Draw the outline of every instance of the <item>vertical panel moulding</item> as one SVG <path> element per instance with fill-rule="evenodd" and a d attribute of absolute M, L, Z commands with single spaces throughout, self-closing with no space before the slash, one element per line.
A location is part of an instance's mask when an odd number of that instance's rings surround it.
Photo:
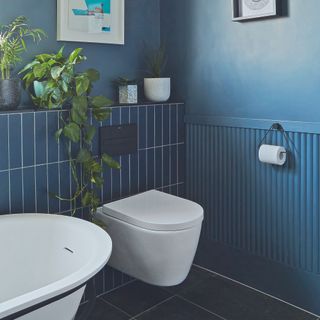
<path fill-rule="evenodd" d="M 241 133 L 240 128 L 236 128 L 236 137 L 237 153 L 236 174 L 236 184 L 237 188 L 236 193 L 236 203 L 237 209 L 235 213 L 236 219 L 236 241 L 235 245 L 239 248 L 241 247 L 241 222 L 240 217 L 241 213 L 241 202 L 242 202 L 241 198 L 242 194 L 241 185 L 241 170 L 242 172 L 241 154 L 242 150 L 241 149 Z"/>
<path fill-rule="evenodd" d="M 253 129 L 245 129 L 246 136 L 245 143 L 245 153 L 246 161 L 245 159 L 246 169 L 245 191 L 246 197 L 245 196 L 246 202 L 245 211 L 246 217 L 246 221 L 247 221 L 245 226 L 246 228 L 246 247 L 249 252 L 251 252 L 252 245 L 251 233 L 252 235 L 251 214 L 251 200 L 253 196 L 251 192 L 252 179 L 251 164 L 253 161 L 250 151 L 251 151 L 251 137 L 253 133 Z"/>
<path fill-rule="evenodd" d="M 306 146 L 306 136 L 303 132 L 301 135 L 301 152 L 300 175 L 300 204 L 299 221 L 300 241 L 299 248 L 300 264 L 300 268 L 306 269 L 305 249 L 306 237 L 305 231 L 306 227 L 306 221 L 305 217 L 306 213 L 305 211 L 306 189 L 306 161 L 307 161 L 306 157 L 307 153 Z"/>
<path fill-rule="evenodd" d="M 231 143 L 232 152 L 231 167 L 230 172 L 231 170 L 231 181 L 230 190 L 231 194 L 230 195 L 230 199 L 232 199 L 231 204 L 231 244 L 234 245 L 236 244 L 236 230 L 237 226 L 235 216 L 235 214 L 238 209 L 238 207 L 236 201 L 237 188 L 235 172 L 236 172 L 237 158 L 237 153 L 238 155 L 236 141 L 237 129 L 235 128 L 231 128 Z"/>
<path fill-rule="evenodd" d="M 212 190 L 212 183 L 211 176 L 212 168 L 211 155 L 212 144 L 211 131 L 211 126 L 206 126 L 205 136 L 205 140 L 207 143 L 205 144 L 206 150 L 206 155 L 205 174 L 206 178 L 205 179 L 205 185 L 204 196 L 208 203 L 208 209 L 211 213 L 209 219 L 208 233 L 211 239 L 212 239 L 212 235 L 211 228 L 213 221 L 213 214 L 211 204 L 211 198 L 213 197 Z"/>
<path fill-rule="evenodd" d="M 287 218 L 285 224 L 287 231 L 287 246 L 285 251 L 286 253 L 286 261 L 290 266 L 294 265 L 294 234 L 293 230 L 294 226 L 294 197 L 295 191 L 294 178 L 296 170 L 296 164 L 295 166 L 296 159 L 299 155 L 297 154 L 295 149 L 297 146 L 297 142 L 293 133 L 289 131 L 289 136 L 290 140 L 294 142 L 295 148 L 291 146 L 291 152 L 289 156 L 288 176 L 287 183 L 288 196 L 287 199 Z"/>
<path fill-rule="evenodd" d="M 319 215 L 318 217 L 319 209 L 319 169 L 319 136 L 315 134 L 312 135 L 313 143 L 312 141 L 313 147 L 313 157 L 312 161 L 313 173 L 312 187 L 313 191 L 312 196 L 312 220 L 313 218 L 312 231 L 313 236 L 312 239 L 312 272 L 318 272 L 318 262 L 319 248 L 318 244 L 319 230 Z"/>
<path fill-rule="evenodd" d="M 320 207 L 319 200 L 320 202 L 320 179 L 315 179 L 316 181 L 316 194 L 317 204 L 315 209 L 314 207 L 315 213 L 315 214 L 317 217 L 317 248 L 320 249 L 320 219 L 318 215 L 319 215 Z M 315 176 L 319 177 L 320 171 L 320 167 L 319 169 L 320 164 L 319 153 L 317 153 L 316 157 L 317 175 Z M 317 272 L 320 273 L 320 256 L 319 251 L 318 249 L 316 254 L 317 258 Z M 320 147 L 320 135 L 317 135 L 317 146 Z"/>
<path fill-rule="evenodd" d="M 190 166 L 191 158 L 191 153 L 192 155 L 191 148 L 192 141 L 191 138 L 190 129 L 191 125 L 187 123 L 186 128 L 186 172 L 188 173 L 186 177 L 186 195 L 189 199 L 190 198 L 191 192 L 191 184 L 189 183 L 190 179 L 189 176 L 192 175 L 191 164 Z"/>
<path fill-rule="evenodd" d="M 218 159 L 216 169 L 218 173 L 219 192 L 218 193 L 217 197 L 218 207 L 218 220 L 217 222 L 219 226 L 219 228 L 217 236 L 218 241 L 223 241 L 222 235 L 223 231 L 223 209 L 222 202 L 223 182 L 223 174 L 222 170 L 217 170 L 219 167 L 220 169 L 223 162 L 223 155 L 221 151 L 222 139 L 222 129 L 223 128 L 219 127 L 218 134 L 217 147 L 218 145 Z"/>
<path fill-rule="evenodd" d="M 230 140 L 231 128 L 225 128 L 225 137 L 224 141 L 225 151 L 224 157 L 225 156 L 224 162 L 225 170 L 225 175 L 224 179 L 225 183 L 224 194 L 225 212 L 226 222 L 226 229 L 227 229 L 225 237 L 226 239 L 226 243 L 230 245 L 231 243 L 231 216 L 232 214 L 230 206 L 230 201 L 227 199 L 231 199 L 230 188 L 232 182 L 230 181 L 231 175 L 231 160 L 230 162 L 231 156 L 231 151 Z"/>
<path fill-rule="evenodd" d="M 301 267 L 300 262 L 300 241 L 301 243 L 300 234 L 300 227 L 299 229 L 300 223 L 300 184 L 301 170 L 300 165 L 303 156 L 302 152 L 301 139 L 301 133 L 294 133 L 295 138 L 294 140 L 297 146 L 299 154 L 296 158 L 295 161 L 294 192 L 295 195 L 294 200 L 294 216 L 293 214 L 294 227 L 293 231 L 294 235 L 294 256 L 295 262 L 294 267 L 299 268 Z"/>
<path fill-rule="evenodd" d="M 198 144 L 199 148 L 198 157 L 199 161 L 198 166 L 198 173 L 199 177 L 198 184 L 198 198 L 199 202 L 206 208 L 207 211 L 207 206 L 205 201 L 204 200 L 204 194 L 203 196 L 204 188 L 204 175 L 203 177 L 204 167 L 203 169 L 204 163 L 203 159 L 204 157 L 204 141 L 203 136 L 204 126 L 200 125 L 202 126 L 198 126 Z M 205 228 L 205 234 L 208 235 L 206 226 L 208 225 L 208 218 L 210 217 L 207 217 Z"/>
<path fill-rule="evenodd" d="M 278 252 L 278 248 L 279 244 L 277 240 L 277 230 L 279 222 L 279 218 L 281 214 L 281 197 L 280 192 L 281 186 L 279 189 L 274 186 L 278 186 L 278 178 L 280 174 L 280 170 L 282 170 L 282 167 L 270 166 L 269 164 L 268 169 L 270 169 L 270 182 L 268 185 L 268 189 L 270 192 L 270 198 L 269 207 L 270 205 L 269 213 L 270 217 L 269 230 L 268 230 L 270 237 L 270 243 L 271 245 L 269 258 L 274 259 L 272 260 L 277 260 Z M 278 133 L 273 133 L 272 140 L 271 144 L 275 145 L 279 145 L 278 139 Z"/>
<path fill-rule="evenodd" d="M 260 233 L 259 231 L 260 237 L 260 249 L 261 255 L 266 256 L 268 251 L 267 248 L 268 248 L 266 228 L 267 228 L 267 219 L 266 221 L 267 213 L 267 201 L 266 197 L 267 193 L 267 188 L 266 183 L 267 185 L 266 176 L 267 166 L 264 164 L 260 162 L 259 165 L 259 176 L 260 190 L 261 190 L 260 194 L 260 198 L 259 213 L 261 217 L 260 222 Z M 267 131 L 260 131 L 260 133 L 259 142 L 262 139 L 266 132 Z"/>
<path fill-rule="evenodd" d="M 204 158 L 203 163 L 203 201 L 206 202 L 206 206 L 208 211 L 211 212 L 210 207 L 210 202 L 208 196 L 209 180 L 210 182 L 209 171 L 209 153 L 210 143 L 209 130 L 209 126 L 203 126 L 203 138 L 202 142 L 204 151 L 203 158 Z M 212 219 L 212 213 L 211 213 L 207 222 L 208 222 L 206 228 L 206 234 L 210 236 L 211 236 L 210 231 L 210 227 Z"/>
<path fill-rule="evenodd" d="M 242 249 L 246 249 L 246 240 L 247 236 L 246 231 L 246 214 L 247 216 L 246 207 L 246 172 L 246 158 L 247 156 L 245 152 L 246 138 L 246 129 L 244 128 L 240 128 L 241 146 L 241 164 L 242 162 L 241 169 L 241 203 L 240 210 L 241 232 L 241 247 Z"/>
<path fill-rule="evenodd" d="M 250 194 L 254 195 L 252 201 L 251 200 L 252 224 L 252 241 L 253 239 L 252 248 L 252 252 L 257 253 L 258 253 L 257 228 L 257 218 L 259 214 L 257 208 L 258 197 L 257 182 L 257 173 L 256 175 L 258 163 L 259 160 L 257 155 L 258 153 L 258 130 L 254 129 L 253 130 L 253 134 L 251 137 L 251 141 L 250 143 L 252 147 L 251 152 L 253 160 L 251 164 L 252 172 L 252 182 Z"/>
<path fill-rule="evenodd" d="M 210 238 L 214 240 L 214 227 L 215 221 L 214 216 L 215 218 L 214 205 L 214 197 L 216 190 L 216 188 L 214 176 L 214 151 L 215 145 L 214 128 L 212 125 L 209 129 L 210 135 L 210 146 L 209 165 L 210 169 L 209 176 L 209 181 L 210 185 L 208 198 L 210 202 L 210 210 L 211 214 L 210 225 Z M 211 195 L 209 194 L 212 193 Z"/>
<path fill-rule="evenodd" d="M 281 168 L 280 169 L 279 180 L 280 180 L 277 186 L 280 186 L 279 194 L 279 198 L 280 202 L 279 204 L 280 212 L 278 220 L 277 230 L 278 248 L 278 261 L 284 263 L 285 259 L 284 258 L 284 251 L 286 234 L 286 230 L 284 230 L 284 224 L 287 208 L 285 204 L 286 204 L 286 200 L 287 190 L 285 181 L 288 176 L 287 172 L 287 168 L 288 164 L 287 163 Z M 288 147 L 285 142 L 283 134 L 278 134 L 280 141 L 279 145 L 284 146 L 288 149 Z"/>
<path fill-rule="evenodd" d="M 218 236 L 219 225 L 218 224 L 218 214 L 219 216 L 218 202 L 216 197 L 219 191 L 219 186 L 217 170 L 216 171 L 219 156 L 218 153 L 218 127 L 215 126 L 213 129 L 213 150 L 212 175 L 212 179 L 213 179 L 212 183 L 214 186 L 214 196 L 212 197 L 213 205 L 213 220 L 214 224 L 213 228 L 214 230 L 214 234 L 212 235 L 212 239 L 216 241 L 218 240 L 217 236 Z"/>
<path fill-rule="evenodd" d="M 306 178 L 306 213 L 305 211 L 306 223 L 305 230 L 306 236 L 305 251 L 306 265 L 307 271 L 312 272 L 312 267 L 313 237 L 313 217 L 312 213 L 313 195 L 313 165 L 312 167 L 313 159 L 313 145 L 312 134 L 308 133 L 310 134 L 306 134 L 307 142 L 307 147 Z"/>

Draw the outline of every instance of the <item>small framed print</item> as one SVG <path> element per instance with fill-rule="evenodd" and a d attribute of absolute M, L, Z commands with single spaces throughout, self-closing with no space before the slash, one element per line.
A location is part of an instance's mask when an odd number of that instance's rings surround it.
<path fill-rule="evenodd" d="M 57 41 L 67 41 L 86 42 L 112 44 L 124 44 L 124 30 L 125 26 L 124 21 L 125 0 L 57 0 Z"/>
<path fill-rule="evenodd" d="M 233 14 L 233 21 L 242 21 L 254 19 L 267 18 L 279 16 L 279 7 L 278 0 L 232 0 Z"/>

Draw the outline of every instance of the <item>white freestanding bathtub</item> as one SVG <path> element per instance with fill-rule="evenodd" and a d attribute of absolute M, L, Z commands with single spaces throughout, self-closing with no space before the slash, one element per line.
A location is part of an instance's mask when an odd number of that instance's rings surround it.
<path fill-rule="evenodd" d="M 111 239 L 105 231 L 93 224 L 80 219 L 62 216 L 37 214 L 19 214 L 15 215 L 0 215 L 0 319 L 43 320 L 72 320 L 75 315 L 80 303 L 87 281 L 93 277 L 107 262 L 110 256 L 112 248 Z"/>

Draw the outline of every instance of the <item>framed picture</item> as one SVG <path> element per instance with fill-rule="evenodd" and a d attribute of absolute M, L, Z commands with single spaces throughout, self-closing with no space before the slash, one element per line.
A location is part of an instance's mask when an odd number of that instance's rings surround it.
<path fill-rule="evenodd" d="M 124 45 L 124 20 L 125 0 L 57 0 L 57 41 L 64 41 L 89 42 L 94 43 L 117 44 Z"/>
<path fill-rule="evenodd" d="M 232 0 L 233 14 L 233 21 L 243 21 L 253 19 L 266 18 L 275 17 L 279 15 L 279 7 L 278 0 Z"/>

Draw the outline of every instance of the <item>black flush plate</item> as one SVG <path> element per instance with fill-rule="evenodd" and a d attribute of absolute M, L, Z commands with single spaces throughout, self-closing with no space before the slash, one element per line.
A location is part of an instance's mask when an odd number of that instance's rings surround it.
<path fill-rule="evenodd" d="M 137 152 L 137 125 L 135 124 L 124 124 L 126 125 L 106 126 L 100 128 L 100 154 L 106 153 L 112 156 L 116 156 L 130 154 Z"/>

